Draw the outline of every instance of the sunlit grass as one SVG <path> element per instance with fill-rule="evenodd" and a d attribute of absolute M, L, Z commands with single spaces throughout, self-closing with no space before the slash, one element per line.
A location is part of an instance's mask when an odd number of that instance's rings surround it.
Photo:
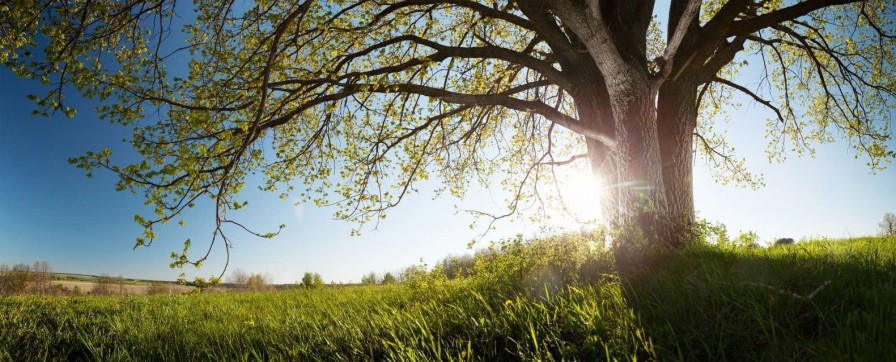
<path fill-rule="evenodd" d="M 634 360 L 887 360 L 896 354 L 896 319 L 896 240 L 869 238 L 846 241 L 820 241 L 766 249 L 696 247 L 652 259 L 641 272 L 620 277 L 614 274 L 610 253 L 581 247 L 591 241 L 568 236 L 523 243 L 505 242 L 501 256 L 478 259 L 473 278 L 454 281 L 433 274 L 403 285 L 329 288 L 262 293 L 121 297 L 3 297 L 0 301 L 0 360 L 184 360 Z"/>

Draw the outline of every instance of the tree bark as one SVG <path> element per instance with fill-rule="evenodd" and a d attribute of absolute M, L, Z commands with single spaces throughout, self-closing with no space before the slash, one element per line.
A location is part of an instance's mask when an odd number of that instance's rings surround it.
<path fill-rule="evenodd" d="M 592 169 L 603 173 L 603 177 L 610 181 L 611 187 L 602 194 L 612 209 L 608 218 L 611 224 L 624 230 L 640 232 L 648 245 L 679 246 L 679 236 L 693 217 L 683 218 L 678 216 L 692 214 L 693 206 L 688 163 L 690 139 L 678 148 L 670 146 L 679 140 L 684 130 L 669 133 L 667 128 L 660 130 L 657 115 L 657 98 L 661 80 L 648 69 L 641 35 L 647 32 L 636 25 L 650 20 L 650 11 L 634 11 L 652 8 L 652 2 L 644 2 L 645 9 L 598 2 L 582 2 L 558 0 L 547 3 L 553 11 L 581 41 L 602 77 L 605 93 L 594 96 L 606 95 L 609 112 L 594 112 L 612 124 L 615 145 L 603 146 L 588 141 Z M 664 168 L 665 162 L 661 143 L 669 148 L 671 160 L 669 169 Z M 670 179 L 673 189 L 668 192 L 665 186 L 666 179 Z M 630 14 L 624 22 L 618 14 Z M 685 204 L 670 207 L 670 201 Z M 665 126 L 678 126 L 674 122 Z M 669 216 L 673 209 L 676 216 Z"/>
<path fill-rule="evenodd" d="M 571 88 L 579 119 L 586 123 L 587 127 L 595 129 L 611 138 L 615 138 L 615 123 L 606 88 L 597 68 L 592 65 L 588 67 L 579 67 L 574 78 L 583 82 Z M 601 198 L 601 208 L 604 222 L 608 224 L 617 224 L 621 222 L 619 212 L 620 208 L 611 197 L 614 191 L 620 183 L 616 166 L 613 148 L 597 140 L 586 138 L 587 156 L 595 185 Z"/>
<path fill-rule="evenodd" d="M 664 215 L 670 227 L 666 236 L 669 246 L 677 247 L 692 240 L 691 230 L 696 220 L 693 193 L 693 133 L 696 125 L 697 111 L 695 103 L 697 88 L 689 82 L 667 82 L 660 88 L 657 106 L 657 126 L 660 137 L 659 142 L 666 199 L 668 203 L 668 207 Z"/>
<path fill-rule="evenodd" d="M 646 242 L 651 245 L 659 245 L 669 243 L 665 239 L 669 232 L 668 218 L 663 217 L 668 207 L 664 182 L 658 130 L 656 121 L 655 94 L 647 83 L 632 87 L 627 87 L 610 91 L 611 104 L 616 121 L 616 136 L 617 146 L 613 155 L 617 169 L 619 187 L 614 188 L 613 195 L 617 200 L 624 222 L 622 226 L 633 222 L 642 234 Z"/>

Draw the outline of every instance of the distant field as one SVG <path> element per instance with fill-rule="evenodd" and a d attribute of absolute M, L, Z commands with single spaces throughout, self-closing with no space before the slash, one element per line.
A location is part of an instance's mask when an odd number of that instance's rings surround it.
<path fill-rule="evenodd" d="M 150 284 L 144 283 L 139 284 L 127 283 L 120 287 L 114 284 L 109 287 L 114 293 L 119 294 L 139 295 L 146 294 Z M 69 290 L 73 290 L 76 286 L 84 293 L 90 292 L 96 284 L 95 282 L 85 281 L 78 281 L 57 280 L 50 282 L 55 285 L 60 285 Z M 170 284 L 165 285 L 174 293 L 183 293 L 189 291 L 194 288 L 186 286 Z"/>
<path fill-rule="evenodd" d="M 896 239 L 865 238 L 849 241 L 819 241 L 765 249 L 701 246 L 670 253 L 623 257 L 629 271 L 619 276 L 608 253 L 580 247 L 588 241 L 570 237 L 503 244 L 501 253 L 482 256 L 465 279 L 448 280 L 436 272 L 418 276 L 404 285 L 362 286 L 255 293 L 225 293 L 152 296 L 70 297 L 29 296 L 0 298 L 0 360 L 344 360 L 603 360 L 888 361 L 896 354 Z"/>

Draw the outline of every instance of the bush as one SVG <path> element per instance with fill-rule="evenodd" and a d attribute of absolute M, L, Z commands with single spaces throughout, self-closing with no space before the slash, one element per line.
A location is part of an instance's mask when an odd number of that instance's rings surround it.
<path fill-rule="evenodd" d="M 167 284 L 160 282 L 151 283 L 147 289 L 146 294 L 150 295 L 169 294 L 171 293 L 171 288 Z"/>
<path fill-rule="evenodd" d="M 599 280 L 603 274 L 612 272 L 612 256 L 603 246 L 604 239 L 602 231 L 591 234 L 568 234 L 526 241 L 520 236 L 494 244 L 484 251 L 477 253 L 471 275 L 474 284 L 479 284 L 481 288 L 505 294 L 519 292 L 529 295 L 555 291 L 565 286 L 593 283 Z"/>
<path fill-rule="evenodd" d="M 264 275 L 255 273 L 250 276 L 249 277 L 246 282 L 246 286 L 248 290 L 253 291 L 267 291 L 271 289 L 269 278 Z"/>
<path fill-rule="evenodd" d="M 774 243 L 774 245 L 778 246 L 785 245 L 790 245 L 795 243 L 794 239 L 790 238 L 778 238 Z"/>
<path fill-rule="evenodd" d="M 592 284 L 601 280 L 607 274 L 613 272 L 613 256 L 604 246 L 604 233 L 568 234 L 532 240 L 524 240 L 521 235 L 491 245 L 487 248 L 477 251 L 469 263 L 452 261 L 464 259 L 445 258 L 428 271 L 426 264 L 406 268 L 401 279 L 413 289 L 422 290 L 420 294 L 439 293 L 448 289 L 443 287 L 449 285 L 450 279 L 460 280 L 482 293 L 502 300 L 509 299 L 518 294 L 529 295 L 541 295 L 552 293 L 568 286 Z M 363 277 L 362 282 L 374 281 L 376 276 L 372 273 Z M 455 271 L 446 272 L 445 268 L 456 268 Z"/>
<path fill-rule="evenodd" d="M 1 264 L 0 267 L 0 294 L 11 295 L 24 293 L 32 279 L 33 275 L 29 266 L 25 264 L 17 264 L 10 268 L 5 264 Z"/>

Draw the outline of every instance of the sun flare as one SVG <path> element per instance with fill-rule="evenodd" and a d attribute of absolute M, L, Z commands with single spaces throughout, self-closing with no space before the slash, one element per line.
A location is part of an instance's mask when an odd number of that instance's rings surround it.
<path fill-rule="evenodd" d="M 562 219 L 573 224 L 580 224 L 600 222 L 602 219 L 601 197 L 603 188 L 602 182 L 587 171 L 581 171 L 577 172 L 571 172 L 561 175 L 557 175 L 557 180 L 559 189 L 560 203 L 560 208 L 563 215 Z"/>

